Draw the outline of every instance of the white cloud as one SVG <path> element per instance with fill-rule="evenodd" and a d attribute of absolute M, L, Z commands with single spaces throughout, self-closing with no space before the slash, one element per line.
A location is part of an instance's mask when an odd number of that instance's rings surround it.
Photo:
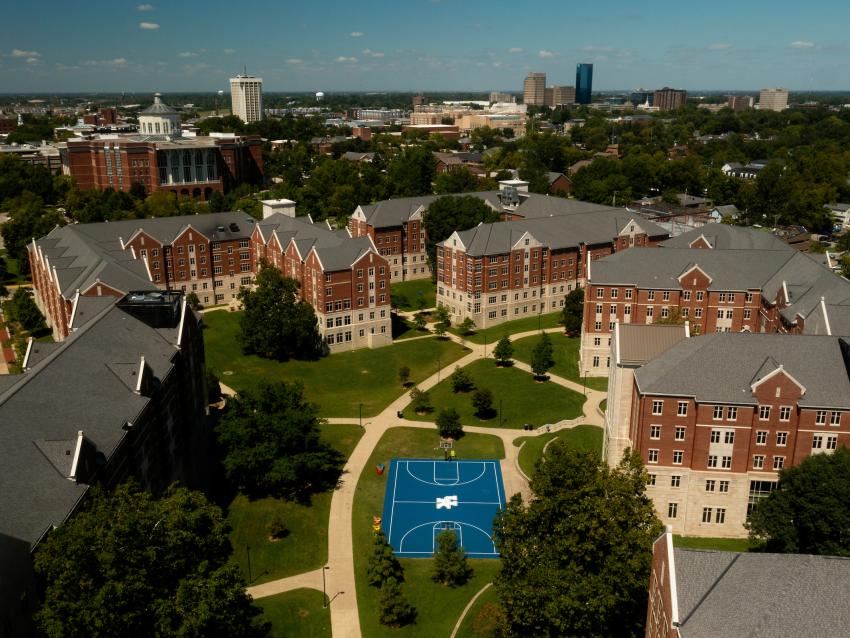
<path fill-rule="evenodd" d="M 224 54 L 229 55 L 233 54 L 237 51 L 236 50 L 231 48 L 227 48 L 223 50 L 223 51 Z"/>
<path fill-rule="evenodd" d="M 300 66 L 304 64 L 304 60 L 302 59 L 294 58 L 290 58 L 285 61 L 287 65 L 294 66 Z"/>
<path fill-rule="evenodd" d="M 365 34 L 363 32 L 355 31 L 354 31 L 350 33 L 350 37 L 361 37 Z"/>
<path fill-rule="evenodd" d="M 191 58 L 198 57 L 199 54 L 194 52 L 181 52 L 177 54 L 177 57 L 182 58 Z"/>
<path fill-rule="evenodd" d="M 555 57 L 555 53 L 550 51 L 544 50 L 540 50 L 538 54 L 538 58 L 546 59 Z"/>
<path fill-rule="evenodd" d="M 720 42 L 718 43 L 714 43 L 708 46 L 708 50 L 723 50 L 731 48 L 731 44 L 724 42 Z"/>
<path fill-rule="evenodd" d="M 144 12 L 149 12 L 154 10 L 154 6 L 151 4 L 146 4 L 140 4 L 136 6 L 137 11 Z"/>
<path fill-rule="evenodd" d="M 161 27 L 158 23 L 146 22 L 140 22 L 139 25 L 140 29 L 145 30 L 157 30 Z"/>
<path fill-rule="evenodd" d="M 613 51 L 613 48 L 609 46 L 587 45 L 581 48 L 583 51 L 592 52 L 609 52 Z"/>
<path fill-rule="evenodd" d="M 517 47 L 512 47 L 507 50 L 509 54 L 510 53 L 521 53 L 523 52 L 523 48 Z"/>
<path fill-rule="evenodd" d="M 36 51 L 29 51 L 18 49 L 13 49 L 10 55 L 15 58 L 36 58 L 40 57 L 40 53 Z"/>
<path fill-rule="evenodd" d="M 797 40 L 790 43 L 791 47 L 796 49 L 807 48 L 812 48 L 816 45 L 813 42 Z"/>
<path fill-rule="evenodd" d="M 336 62 L 341 63 L 356 63 L 358 58 L 352 57 L 340 56 L 335 59 Z"/>
<path fill-rule="evenodd" d="M 122 67 L 126 66 L 128 62 L 126 58 L 121 57 L 107 60 L 89 60 L 82 63 L 84 66 L 117 67 Z"/>
<path fill-rule="evenodd" d="M 42 61 L 40 58 L 36 57 L 31 57 L 26 59 L 26 63 L 32 65 L 36 64 L 40 64 Z"/>
<path fill-rule="evenodd" d="M 385 56 L 384 52 L 373 51 L 369 49 L 365 49 L 362 53 L 367 56 L 369 57 L 376 58 L 384 58 Z"/>

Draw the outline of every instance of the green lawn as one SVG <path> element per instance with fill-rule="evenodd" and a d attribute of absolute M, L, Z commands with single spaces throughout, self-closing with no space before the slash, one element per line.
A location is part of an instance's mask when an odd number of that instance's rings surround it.
<path fill-rule="evenodd" d="M 580 339 L 566 336 L 560 333 L 549 333 L 554 349 L 555 366 L 549 371 L 554 374 L 577 383 L 584 384 L 585 378 L 580 377 L 578 367 L 578 355 L 580 343 Z M 530 364 L 532 351 L 539 340 L 539 336 L 531 336 L 514 341 L 514 357 L 519 361 Z M 607 391 L 608 377 L 587 377 L 586 386 L 591 389 Z"/>
<path fill-rule="evenodd" d="M 462 610 L 476 592 L 493 579 L 498 568 L 498 561 L 485 559 L 469 560 L 475 572 L 470 581 L 462 587 L 452 589 L 433 583 L 430 579 L 432 559 L 400 559 L 405 571 L 404 593 L 419 612 L 415 623 L 400 629 L 391 629 L 380 625 L 377 619 L 377 589 L 368 585 L 366 578 L 367 559 L 372 542 L 372 516 L 381 515 L 386 485 L 386 473 L 379 477 L 373 468 L 379 463 L 387 464 L 391 457 L 443 458 L 436 448 L 438 439 L 435 431 L 410 428 L 392 428 L 386 432 L 376 447 L 357 485 L 353 513 L 353 535 L 358 604 L 363 635 L 369 638 L 391 637 L 418 638 L 448 637 Z M 502 441 L 492 435 L 468 434 L 454 445 L 459 458 L 504 459 Z"/>
<path fill-rule="evenodd" d="M 421 308 L 432 308 L 436 306 L 436 287 L 429 277 L 428 278 L 394 283 L 391 283 L 391 294 L 395 307 L 403 311 L 412 311 L 419 310 L 420 306 L 417 300 L 423 299 L 425 305 Z"/>
<path fill-rule="evenodd" d="M 392 336 L 394 340 L 401 340 L 419 336 L 424 336 L 432 334 L 426 330 L 419 331 L 413 322 L 397 315 L 394 312 L 391 316 L 392 326 Z"/>
<path fill-rule="evenodd" d="M 272 498 L 250 500 L 244 495 L 237 495 L 228 507 L 228 520 L 232 528 L 230 537 L 234 552 L 231 560 L 238 564 L 245 578 L 252 584 L 257 584 L 318 568 L 327 561 L 327 535 L 330 503 L 332 492 L 314 495 L 309 506 Z M 364 432 L 358 425 L 322 425 L 322 438 L 339 451 L 347 458 Z M 267 526 L 277 514 L 281 517 L 290 531 L 285 538 L 275 541 L 269 539 Z"/>
<path fill-rule="evenodd" d="M 331 638 L 332 634 L 331 630 L 330 609 L 323 609 L 323 593 L 316 590 L 303 588 L 256 600 L 255 604 L 263 609 L 265 617 L 272 625 L 271 638 Z"/>
<path fill-rule="evenodd" d="M 549 313 L 506 322 L 490 328 L 476 331 L 463 337 L 474 344 L 482 344 L 486 341 L 488 345 L 488 353 L 490 344 L 494 345 L 502 336 L 535 330 L 559 327 L 562 316 L 561 312 Z M 461 336 L 456 326 L 449 331 Z"/>
<path fill-rule="evenodd" d="M 377 349 L 364 349 L 330 355 L 317 361 L 295 361 L 279 362 L 250 355 L 244 355 L 236 339 L 241 313 L 236 312 L 216 311 L 204 315 L 206 357 L 208 366 L 218 374 L 222 382 L 238 391 L 256 386 L 260 381 L 303 381 L 307 399 L 319 405 L 321 415 L 331 417 L 357 417 L 360 403 L 364 417 L 376 415 L 401 394 L 402 390 L 397 377 L 399 367 L 404 364 L 411 369 L 411 382 L 418 383 L 437 371 L 439 363 L 445 368 L 469 351 L 449 340 L 425 339 L 404 342 Z"/>
<path fill-rule="evenodd" d="M 673 535 L 674 546 L 679 548 L 698 549 L 737 552 L 749 552 L 754 546 L 747 538 L 739 539 L 720 538 L 700 537 L 692 537 Z"/>
<path fill-rule="evenodd" d="M 564 429 L 554 433 L 549 433 L 534 437 L 522 437 L 514 441 L 515 446 L 526 441 L 519 454 L 519 464 L 524 473 L 531 478 L 537 460 L 542 457 L 544 448 L 549 441 L 557 438 L 575 449 L 592 451 L 601 456 L 603 433 L 602 429 L 596 426 L 585 424 L 569 429 Z"/>
<path fill-rule="evenodd" d="M 561 420 L 575 418 L 582 415 L 582 406 L 586 398 L 578 393 L 549 382 L 536 382 L 530 373 L 510 367 L 497 367 L 492 359 L 477 360 L 464 368 L 478 387 L 490 389 L 494 396 L 494 409 L 498 412 L 501 405 L 502 413 L 501 421 L 498 414 L 484 422 L 475 416 L 471 401 L 472 393 L 453 393 L 450 378 L 454 368 L 444 367 L 445 379 L 429 391 L 434 411 L 423 415 L 417 415 L 409 407 L 405 409 L 405 417 L 412 420 L 434 421 L 441 408 L 454 407 L 460 414 L 462 424 L 497 427 L 518 428 L 527 422 L 535 426 L 555 423 Z"/>
<path fill-rule="evenodd" d="M 499 600 L 495 588 L 491 586 L 481 594 L 467 613 L 457 633 L 457 638 L 491 638 L 496 635 L 492 630 L 494 625 L 494 614 L 499 606 Z"/>

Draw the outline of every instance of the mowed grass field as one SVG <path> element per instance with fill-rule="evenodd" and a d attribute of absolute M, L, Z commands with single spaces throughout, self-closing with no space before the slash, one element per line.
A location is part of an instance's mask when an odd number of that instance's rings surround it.
<path fill-rule="evenodd" d="M 424 279 L 412 280 L 390 284 L 391 294 L 395 307 L 403 311 L 416 311 L 422 308 L 433 308 L 436 304 L 436 287 L 429 276 Z M 422 299 L 422 305 L 418 302 Z"/>
<path fill-rule="evenodd" d="M 502 336 L 542 329 L 554 328 L 560 325 L 562 312 L 553 312 L 506 322 L 490 328 L 478 330 L 462 338 L 476 344 L 488 343 L 488 353 L 491 343 L 493 347 Z M 461 336 L 460 332 L 455 326 L 449 330 L 457 335 Z"/>
<path fill-rule="evenodd" d="M 302 588 L 294 590 L 273 596 L 258 599 L 254 602 L 263 609 L 265 618 L 272 623 L 271 638 L 332 638 L 330 608 L 323 608 L 323 593 L 313 589 Z"/>
<path fill-rule="evenodd" d="M 601 456 L 603 433 L 601 427 L 585 424 L 573 428 L 560 430 L 554 433 L 548 433 L 533 437 L 522 437 L 514 440 L 515 446 L 524 443 L 520 451 L 518 460 L 520 467 L 529 478 L 534 471 L 536 462 L 543 456 L 544 449 L 550 441 L 557 439 L 562 441 L 572 448 L 583 451 L 591 451 Z"/>
<path fill-rule="evenodd" d="M 228 507 L 228 520 L 232 528 L 230 538 L 233 549 L 232 561 L 237 564 L 249 584 L 257 584 L 315 569 L 327 561 L 329 512 L 332 491 L 313 495 L 309 506 L 274 498 L 267 498 L 252 500 L 241 494 L 236 496 Z M 327 425 L 322 425 L 322 438 L 348 458 L 364 431 L 357 425 Z M 278 540 L 270 540 L 267 526 L 277 515 L 281 518 L 290 532 L 287 536 Z"/>
<path fill-rule="evenodd" d="M 425 421 L 434 421 L 441 409 L 452 407 L 459 411 L 463 425 L 476 425 L 492 427 L 519 428 L 526 423 L 539 426 L 581 416 L 585 397 L 581 394 L 550 382 L 537 382 L 530 373 L 511 367 L 497 367 L 493 359 L 482 359 L 474 362 L 464 368 L 478 388 L 488 388 L 494 395 L 493 409 L 497 412 L 491 419 L 483 420 L 478 418 L 472 405 L 473 392 L 453 393 L 450 377 L 455 367 L 447 367 L 443 369 L 445 377 L 440 383 L 429 391 L 433 411 L 422 415 L 416 415 L 410 407 L 405 408 L 405 417 L 412 420 Z"/>
<path fill-rule="evenodd" d="M 321 415 L 327 417 L 358 417 L 361 403 L 364 417 L 376 415 L 404 392 L 398 380 L 398 369 L 406 364 L 411 370 L 410 382 L 418 383 L 437 371 L 440 364 L 444 369 L 469 351 L 465 348 L 448 340 L 422 339 L 401 342 L 379 349 L 364 349 L 330 355 L 316 361 L 294 361 L 280 362 L 244 354 L 238 342 L 240 312 L 222 311 L 204 313 L 204 333 L 207 365 L 219 376 L 222 382 L 238 391 L 255 387 L 262 381 L 299 381 L 304 384 L 306 399 L 319 405 Z"/>
<path fill-rule="evenodd" d="M 549 372 L 580 384 L 585 384 L 585 378 L 579 375 L 578 358 L 580 343 L 580 338 L 569 337 L 560 333 L 548 333 L 553 344 L 555 364 Z M 534 335 L 513 341 L 514 353 L 514 358 L 519 361 L 530 364 L 532 351 L 539 340 L 539 336 Z M 607 391 L 608 381 L 607 377 L 587 377 L 585 385 L 589 388 L 602 391 Z"/>
<path fill-rule="evenodd" d="M 379 590 L 369 585 L 365 575 L 373 538 L 372 517 L 382 513 L 387 473 L 378 477 L 374 467 L 379 463 L 387 464 L 391 458 L 442 458 L 436 431 L 413 428 L 392 428 L 385 433 L 376 447 L 357 484 L 353 514 L 353 535 L 355 570 L 360 621 L 363 635 L 369 638 L 399 637 L 408 638 L 448 637 L 464 608 L 478 590 L 493 579 L 498 568 L 498 561 L 490 559 L 469 560 L 475 572 L 469 582 L 462 587 L 448 588 L 431 581 L 432 559 L 400 559 L 405 571 L 404 593 L 418 611 L 416 623 L 397 629 L 385 627 L 378 622 L 377 603 Z M 468 434 L 454 445 L 460 459 L 504 459 L 504 450 L 501 440 L 494 436 L 479 434 Z"/>

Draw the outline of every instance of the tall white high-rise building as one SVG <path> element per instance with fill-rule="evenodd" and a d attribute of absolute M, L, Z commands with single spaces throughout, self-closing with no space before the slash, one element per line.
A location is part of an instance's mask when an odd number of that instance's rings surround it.
<path fill-rule="evenodd" d="M 787 107 L 789 94 L 787 89 L 781 88 L 767 88 L 761 90 L 759 99 L 758 110 L 784 111 Z"/>
<path fill-rule="evenodd" d="M 245 123 L 261 120 L 263 116 L 262 83 L 262 78 L 246 75 L 239 75 L 230 79 L 232 103 L 232 114 L 237 116 Z"/>

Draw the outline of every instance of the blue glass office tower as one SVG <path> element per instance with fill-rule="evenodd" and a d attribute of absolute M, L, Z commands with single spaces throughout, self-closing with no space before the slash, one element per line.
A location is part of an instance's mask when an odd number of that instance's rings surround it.
<path fill-rule="evenodd" d="M 581 104 L 591 104 L 593 64 L 589 63 L 579 63 L 576 67 L 576 79 L 575 83 L 576 91 L 576 103 Z"/>

